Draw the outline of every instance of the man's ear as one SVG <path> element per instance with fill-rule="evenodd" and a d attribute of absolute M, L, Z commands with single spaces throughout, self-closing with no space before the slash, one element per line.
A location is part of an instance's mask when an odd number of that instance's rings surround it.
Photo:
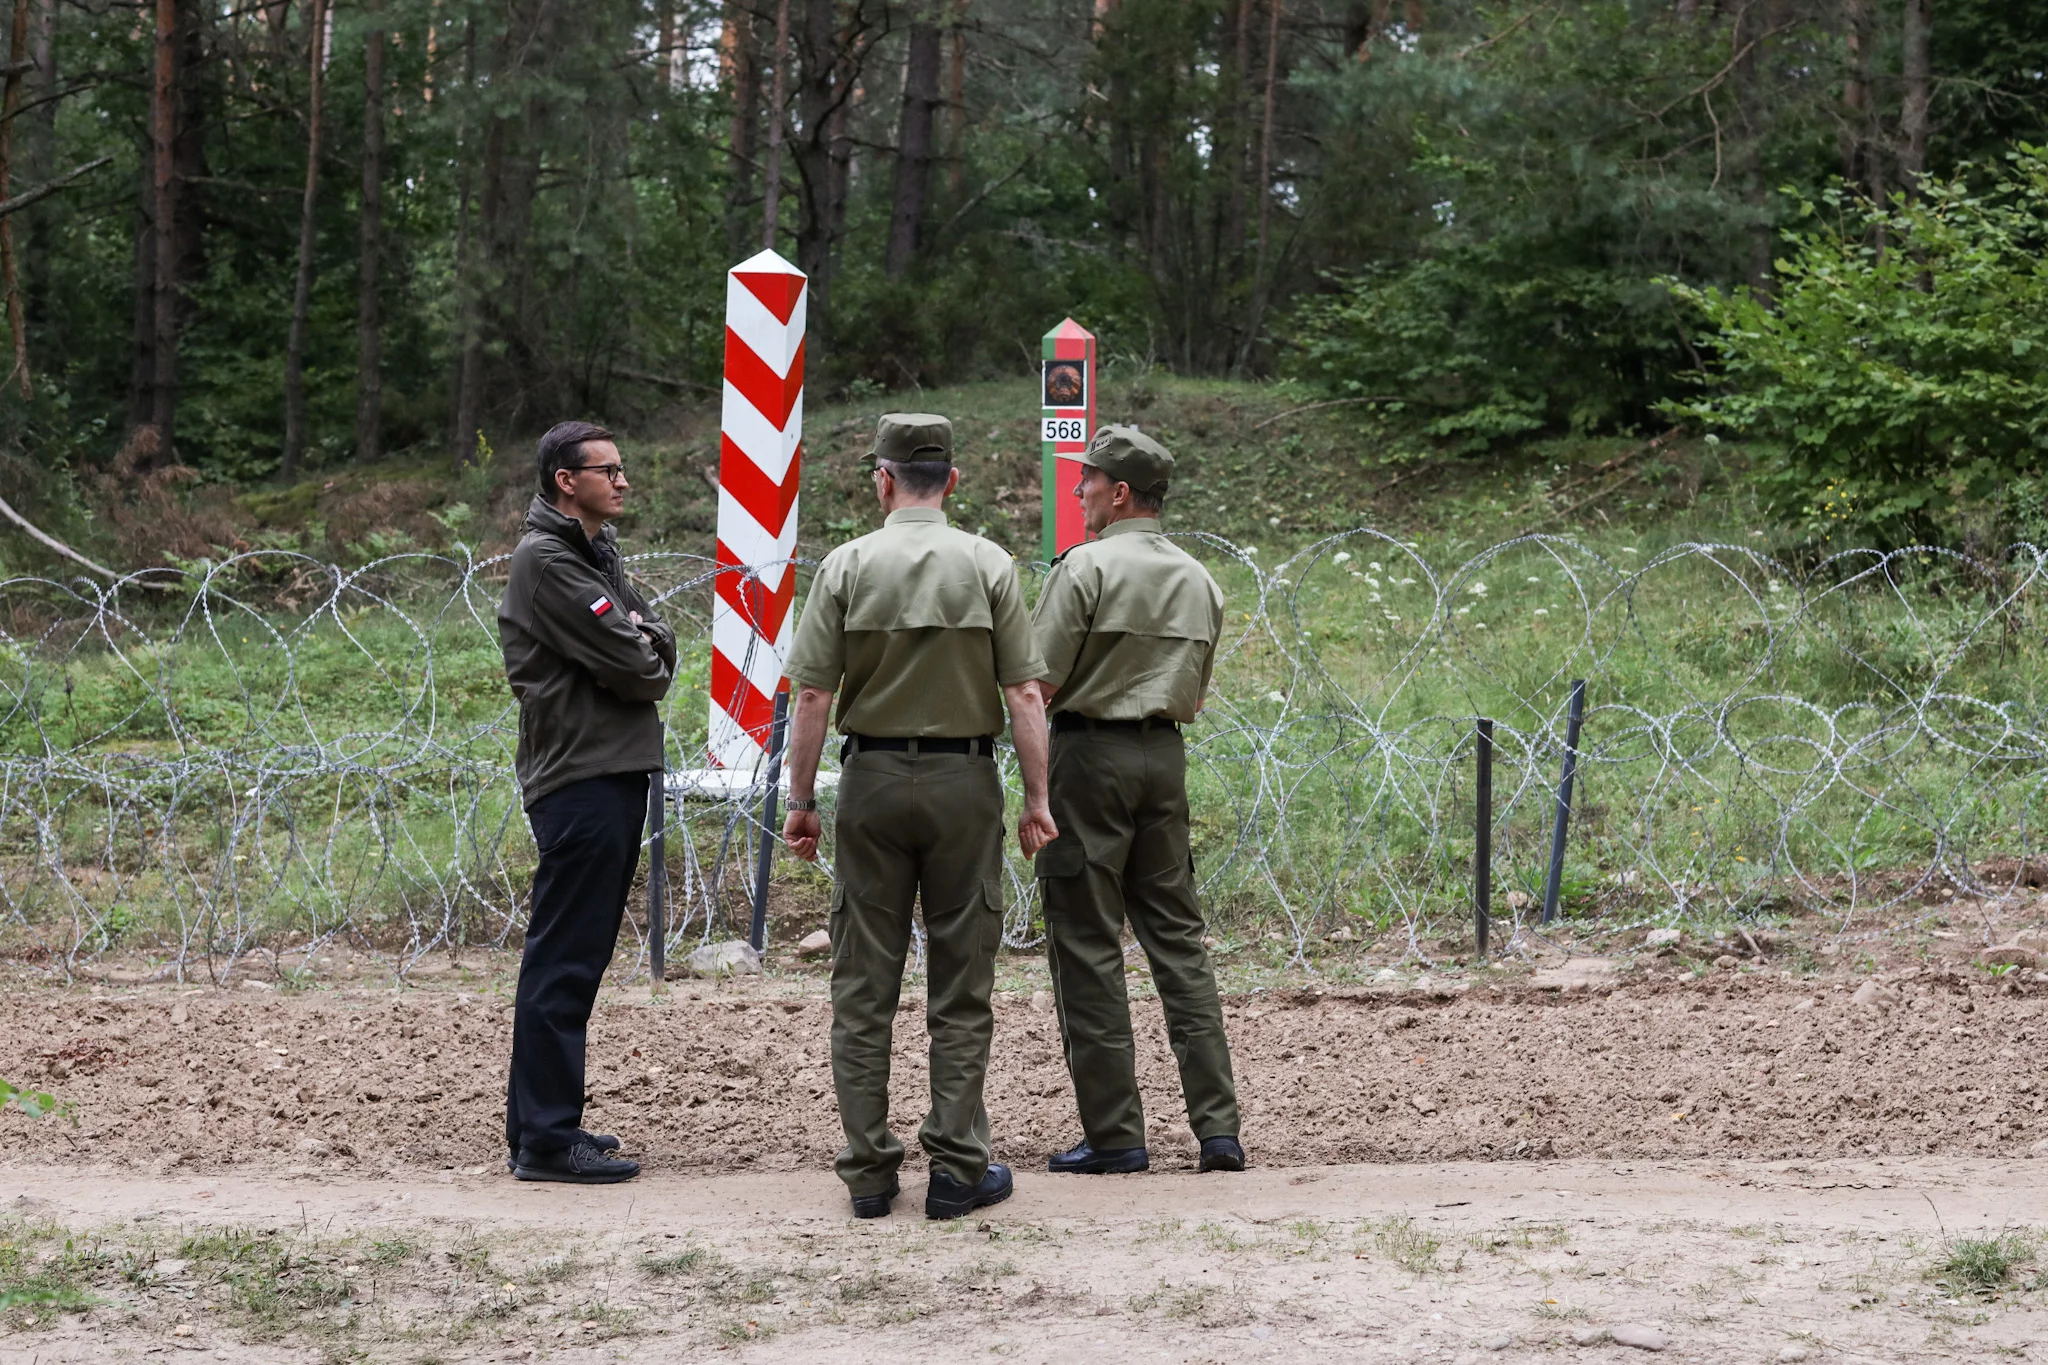
<path fill-rule="evenodd" d="M 961 471 L 955 466 L 950 472 L 944 495 L 951 496 L 959 481 Z"/>

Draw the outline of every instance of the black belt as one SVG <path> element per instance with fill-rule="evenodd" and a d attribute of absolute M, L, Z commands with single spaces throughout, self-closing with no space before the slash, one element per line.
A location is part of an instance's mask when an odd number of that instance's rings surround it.
<path fill-rule="evenodd" d="M 1051 717 L 1052 729 L 1059 732 L 1086 731 L 1111 731 L 1134 732 L 1155 729 L 1179 731 L 1179 723 L 1164 717 L 1149 717 L 1141 719 L 1121 719 L 1107 720 L 1088 717 L 1072 712 L 1058 712 Z"/>
<path fill-rule="evenodd" d="M 992 755 L 995 741 L 992 736 L 960 738 L 938 737 L 881 737 L 850 733 L 845 736 L 842 748 L 842 761 L 853 752 L 862 751 L 910 752 L 914 754 L 936 753 L 970 755 Z"/>

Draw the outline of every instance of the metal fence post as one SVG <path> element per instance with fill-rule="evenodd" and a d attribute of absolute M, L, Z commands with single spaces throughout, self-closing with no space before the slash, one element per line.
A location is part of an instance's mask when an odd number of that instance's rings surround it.
<path fill-rule="evenodd" d="M 1480 718 L 1476 722 L 1476 812 L 1474 872 L 1474 908 L 1477 954 L 1482 961 L 1489 952 L 1493 804 L 1492 785 L 1493 723 L 1491 719 Z"/>
<path fill-rule="evenodd" d="M 650 774 L 650 785 L 648 819 L 651 836 L 649 842 L 649 867 L 647 881 L 647 918 L 649 942 L 649 979 L 652 994 L 658 996 L 665 981 L 665 951 L 667 872 L 665 859 L 666 772 L 659 769 Z"/>
<path fill-rule="evenodd" d="M 757 953 L 765 952 L 767 895 L 776 837 L 775 827 L 783 753 L 786 737 L 789 693 L 779 689 L 775 696 L 756 867 L 750 935 L 750 943 Z"/>
<path fill-rule="evenodd" d="M 1557 799 L 1550 861 L 1541 922 L 1548 925 L 1557 917 L 1579 739 L 1584 712 L 1585 680 L 1572 681 L 1568 709 L 1567 735 Z"/>

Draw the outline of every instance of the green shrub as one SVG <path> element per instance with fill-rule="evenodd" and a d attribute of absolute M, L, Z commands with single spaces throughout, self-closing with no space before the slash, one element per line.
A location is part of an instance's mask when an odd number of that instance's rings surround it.
<path fill-rule="evenodd" d="M 1837 189 L 1801 204 L 1801 225 L 1787 235 L 1791 253 L 1776 264 L 1773 294 L 1669 285 L 1714 328 L 1701 339 L 1715 393 L 1669 410 L 1757 441 L 1768 454 L 1762 475 L 1772 507 L 1823 538 L 1856 543 L 1954 540 L 1974 525 L 1989 535 L 2025 534 L 2039 517 L 2048 414 L 2048 153 L 2025 145 L 1991 173 L 1924 185 L 1918 199 L 1879 205 Z"/>

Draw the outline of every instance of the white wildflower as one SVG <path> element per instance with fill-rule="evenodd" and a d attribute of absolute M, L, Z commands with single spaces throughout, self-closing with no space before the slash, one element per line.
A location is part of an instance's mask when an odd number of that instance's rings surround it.
<path fill-rule="evenodd" d="M 1352 557 L 1348 551 L 1339 551 L 1333 556 L 1332 563 L 1341 564 L 1348 562 Z"/>
<path fill-rule="evenodd" d="M 1468 585 L 1466 591 L 1473 596 L 1483 597 L 1488 593 L 1487 585 L 1482 581 L 1476 580 Z"/>

